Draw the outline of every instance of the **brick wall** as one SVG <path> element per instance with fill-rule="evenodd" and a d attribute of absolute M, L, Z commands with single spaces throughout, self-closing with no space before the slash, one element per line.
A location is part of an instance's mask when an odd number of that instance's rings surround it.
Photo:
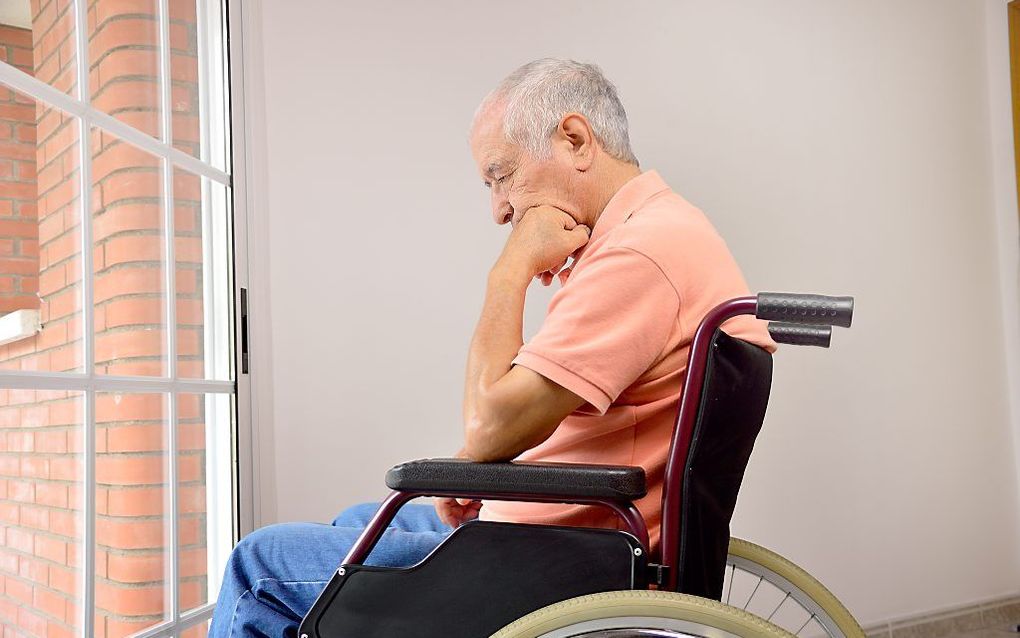
<path fill-rule="evenodd" d="M 78 631 L 80 594 L 76 580 L 81 566 L 81 394 L 0 389 L 0 624 L 7 635 L 70 636 Z M 78 130 L 76 121 L 55 109 L 21 100 L 17 123 L 26 139 L 8 146 L 2 138 L 4 120 L 0 119 L 0 181 L 8 149 L 20 149 L 26 173 L 36 180 L 17 192 L 22 199 L 0 197 L 0 303 L 19 303 L 5 292 L 4 277 L 17 272 L 10 259 L 32 260 L 13 290 L 30 290 L 45 327 L 38 336 L 0 347 L 0 367 L 21 370 L 71 371 L 81 368 L 81 316 Z M 167 395 L 99 393 L 96 398 L 96 636 L 119 638 L 159 622 L 165 618 L 168 506 Z M 166 373 L 164 309 L 166 305 L 162 175 L 159 160 L 99 129 L 90 132 L 92 163 L 91 209 L 96 373 L 123 375 L 162 375 Z M 159 134 L 158 36 L 154 2 L 135 0 L 94 0 L 88 4 L 89 87 L 96 107 L 154 136 Z M 178 455 L 181 606 L 186 610 L 206 602 L 205 422 L 202 397 L 183 394 L 176 399 L 179 413 Z M 201 183 L 197 177 L 174 170 L 174 196 L 176 305 L 180 376 L 202 376 L 202 286 Z M 15 37 L 23 69 L 64 90 L 73 91 L 75 78 L 73 15 L 69 0 L 32 0 L 33 29 Z M 174 146 L 198 155 L 197 50 L 194 1 L 169 0 Z M 23 225 L 7 228 L 3 201 L 11 199 L 11 216 L 24 209 Z M 0 31 L 0 50 L 12 55 L 5 31 Z"/>
<path fill-rule="evenodd" d="M 36 135 L 34 103 L 6 88 L 0 88 L 0 314 L 26 308 L 38 308 L 39 263 L 38 258 L 38 223 L 36 211 Z M 0 60 L 11 64 L 28 73 L 33 72 L 32 35 L 30 30 L 0 25 Z"/>

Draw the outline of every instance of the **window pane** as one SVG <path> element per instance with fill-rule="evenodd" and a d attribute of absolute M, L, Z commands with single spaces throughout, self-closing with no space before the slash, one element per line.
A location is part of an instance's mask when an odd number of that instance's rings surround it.
<path fill-rule="evenodd" d="M 180 394 L 177 399 L 179 428 L 178 479 L 179 483 L 178 514 L 180 529 L 180 591 L 181 611 L 185 612 L 215 601 L 219 591 L 223 570 L 233 542 L 233 523 L 232 478 L 230 466 L 231 440 L 232 396 L 224 394 Z"/>
<path fill-rule="evenodd" d="M 176 168 L 174 174 L 174 203 L 175 235 L 178 371 L 179 377 L 224 380 L 232 379 L 231 338 L 232 302 L 230 272 L 232 260 L 230 248 L 229 191 L 225 186 Z"/>
<path fill-rule="evenodd" d="M 34 101 L 0 84 L 0 345 L 0 369 L 53 372 L 76 371 L 81 368 L 81 204 L 79 196 L 79 122 L 73 117 Z"/>
<path fill-rule="evenodd" d="M 172 81 L 172 121 L 173 145 L 184 152 L 201 159 L 222 170 L 226 170 L 229 141 L 227 110 L 228 102 L 223 4 L 218 0 L 168 0 L 168 11 L 170 18 L 170 69 Z"/>
<path fill-rule="evenodd" d="M 168 435 L 165 394 L 98 393 L 96 399 L 96 511 L 95 631 L 97 636 L 120 638 L 163 621 L 169 612 L 166 581 L 169 573 L 170 547 L 169 490 Z"/>
<path fill-rule="evenodd" d="M 77 98 L 76 40 L 74 34 L 75 16 L 72 4 L 69 0 L 3 0 L 4 11 L 0 17 L 0 61 L 5 62 Z"/>
<path fill-rule="evenodd" d="M 155 137 L 160 137 L 160 87 L 159 24 L 156 0 L 90 0 L 88 12 L 88 42 L 90 95 L 93 106 Z"/>
<path fill-rule="evenodd" d="M 207 638 L 209 627 L 211 621 L 205 621 L 185 630 L 180 634 L 181 638 Z"/>
<path fill-rule="evenodd" d="M 0 393 L 0 581 L 5 582 L 5 590 L 0 596 L 0 626 L 37 636 L 63 636 L 80 633 L 82 548 L 81 541 L 83 536 L 82 497 L 83 398 L 80 392 L 4 389 Z"/>
<path fill-rule="evenodd" d="M 166 373 L 165 302 L 165 258 L 161 160 L 99 129 L 94 129 L 92 136 L 93 165 L 92 170 L 94 301 L 96 371 L 101 374 L 162 376 Z"/>

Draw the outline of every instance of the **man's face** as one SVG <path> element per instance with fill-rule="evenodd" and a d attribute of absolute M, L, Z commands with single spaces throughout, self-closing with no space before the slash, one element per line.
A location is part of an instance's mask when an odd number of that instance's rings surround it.
<path fill-rule="evenodd" d="M 527 151 L 509 143 L 505 138 L 502 125 L 503 113 L 499 106 L 488 108 L 479 115 L 470 138 L 471 152 L 484 182 L 491 192 L 492 217 L 497 224 L 516 224 L 529 208 L 540 205 L 549 205 L 560 209 L 570 215 L 580 224 L 587 220 L 570 158 L 559 157 L 555 146 L 547 158 L 535 159 Z"/>

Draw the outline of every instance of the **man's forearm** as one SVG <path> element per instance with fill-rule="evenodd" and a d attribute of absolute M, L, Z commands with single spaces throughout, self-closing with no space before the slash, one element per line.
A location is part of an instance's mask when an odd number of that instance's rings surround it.
<path fill-rule="evenodd" d="M 470 345 L 466 373 L 463 412 L 464 422 L 470 436 L 471 427 L 483 425 L 482 421 L 493 418 L 489 390 L 511 370 L 511 363 L 523 344 L 523 315 L 526 293 L 531 277 L 526 269 L 512 262 L 499 260 L 490 272 L 482 312 Z"/>

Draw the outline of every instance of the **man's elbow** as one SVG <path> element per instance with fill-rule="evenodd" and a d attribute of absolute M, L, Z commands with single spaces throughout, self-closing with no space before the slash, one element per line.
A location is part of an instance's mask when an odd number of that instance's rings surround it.
<path fill-rule="evenodd" d="M 511 436 L 515 423 L 512 411 L 506 409 L 493 397 L 482 396 L 465 421 L 465 440 L 464 451 L 469 458 L 477 462 L 488 462 L 509 461 L 519 453 Z"/>
<path fill-rule="evenodd" d="M 490 421 L 474 418 L 467 423 L 465 429 L 465 436 L 464 453 L 471 460 L 477 462 L 492 462 L 509 461 L 516 456 L 500 439 L 499 434 L 504 428 Z"/>

